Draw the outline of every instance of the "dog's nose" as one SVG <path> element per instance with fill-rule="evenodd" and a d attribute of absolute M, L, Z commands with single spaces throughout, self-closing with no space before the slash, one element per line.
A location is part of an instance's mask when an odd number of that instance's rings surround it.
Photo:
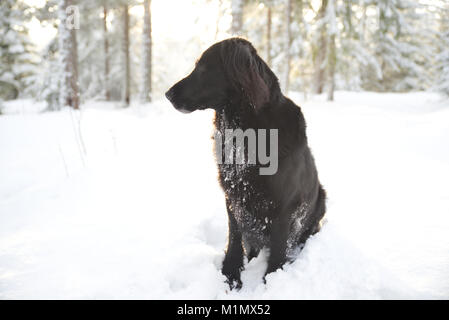
<path fill-rule="evenodd" d="M 169 90 L 165 93 L 166 98 L 170 101 L 172 101 L 174 94 L 173 90 L 171 89 Z"/>

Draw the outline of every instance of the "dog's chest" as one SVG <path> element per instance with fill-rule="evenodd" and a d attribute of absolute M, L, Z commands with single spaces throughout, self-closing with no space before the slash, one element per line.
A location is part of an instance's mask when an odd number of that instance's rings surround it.
<path fill-rule="evenodd" d="M 229 210 L 231 211 L 237 223 L 238 227 L 244 238 L 244 241 L 252 247 L 256 249 L 261 249 L 269 244 L 272 220 L 268 216 L 267 214 L 259 214 L 267 211 L 262 210 L 257 213 L 257 208 L 255 208 L 243 203 L 240 199 L 233 199 L 228 201 Z"/>
<path fill-rule="evenodd" d="M 274 202 L 268 197 L 266 177 L 259 175 L 259 165 L 246 162 L 244 164 L 228 163 L 224 162 L 218 164 L 220 183 L 225 193 L 228 205 L 240 229 L 248 241 L 252 242 L 252 246 L 261 247 L 267 243 L 272 218 L 271 215 L 274 211 Z M 217 113 L 215 122 L 216 128 L 224 138 L 225 131 L 231 129 L 243 129 L 238 116 L 232 117 L 227 116 L 223 113 Z M 243 151 L 246 155 L 247 150 L 245 145 Z M 218 150 L 220 155 L 222 150 Z M 238 151 L 234 148 L 234 152 Z M 218 148 L 216 143 L 215 148 Z"/>
<path fill-rule="evenodd" d="M 267 244 L 269 232 L 271 227 L 271 216 L 274 206 L 274 202 L 267 196 L 261 183 L 254 175 L 255 168 L 251 167 L 244 167 L 244 165 L 219 165 L 219 169 L 220 181 L 226 195 L 228 205 L 240 229 L 246 236 L 247 240 L 251 242 L 253 246 L 260 247 Z"/>

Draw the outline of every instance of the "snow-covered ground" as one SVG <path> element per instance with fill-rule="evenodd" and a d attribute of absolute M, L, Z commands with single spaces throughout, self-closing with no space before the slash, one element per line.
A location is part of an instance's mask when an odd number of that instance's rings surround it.
<path fill-rule="evenodd" d="M 449 298 L 449 103 L 430 93 L 386 94 L 337 92 L 335 103 L 324 102 L 324 96 L 302 102 L 302 94 L 291 95 L 301 105 L 308 124 L 309 143 L 315 156 L 321 180 L 328 192 L 327 222 L 321 232 L 311 238 L 295 262 L 268 276 L 266 285 L 261 281 L 266 265 L 266 252 L 248 264 L 242 274 L 243 288 L 239 291 L 229 291 L 220 270 L 226 244 L 227 224 L 223 195 L 216 180 L 217 174 L 212 154 L 212 111 L 197 112 L 189 115 L 178 113 L 164 100 L 150 105 L 135 105 L 125 111 L 103 103 L 86 103 L 80 113 L 69 110 L 50 113 L 36 113 L 44 107 L 28 100 L 5 103 L 0 125 L 0 298 L 46 298 L 229 299 L 375 298 Z"/>

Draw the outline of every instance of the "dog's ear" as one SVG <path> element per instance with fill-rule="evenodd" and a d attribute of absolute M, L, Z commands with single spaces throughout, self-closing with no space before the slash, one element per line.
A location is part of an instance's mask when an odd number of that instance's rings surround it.
<path fill-rule="evenodd" d="M 269 89 L 264 79 L 263 74 L 264 70 L 256 51 L 251 44 L 245 42 L 237 38 L 236 41 L 229 42 L 228 45 L 222 48 L 222 57 L 225 70 L 229 80 L 237 91 L 242 91 L 248 99 L 250 104 L 254 107 L 256 111 L 269 101 L 270 97 Z"/>

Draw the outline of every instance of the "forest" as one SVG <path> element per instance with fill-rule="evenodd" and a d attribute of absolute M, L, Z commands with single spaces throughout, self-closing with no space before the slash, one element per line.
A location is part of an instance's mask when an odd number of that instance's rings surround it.
<path fill-rule="evenodd" d="M 28 97 L 41 101 L 46 101 L 48 110 L 57 110 L 66 105 L 76 108 L 86 100 L 121 101 L 124 107 L 132 100 L 146 102 L 156 99 L 181 75 L 190 69 L 203 50 L 215 42 L 233 36 L 241 36 L 251 41 L 263 58 L 278 76 L 284 91 L 301 91 L 304 95 L 326 93 L 328 100 L 333 100 L 334 90 L 394 92 L 429 90 L 449 94 L 449 4 L 442 0 L 263 0 L 212 0 L 174 1 L 100 0 L 88 1 L 66 0 L 2 0 L 0 6 L 0 99 L 5 100 Z"/>
<path fill-rule="evenodd" d="M 288 299 L 449 299 L 449 0 L 17 0 L 0 0 L 0 300 L 27 299 Z M 326 210 L 320 231 L 310 236 L 291 261 L 265 276 L 271 251 L 265 247 L 250 260 L 244 257 L 240 288 L 231 289 L 222 272 L 228 240 L 228 199 L 220 186 L 213 140 L 217 114 L 214 110 L 198 110 L 185 115 L 163 94 L 193 70 L 202 53 L 216 42 L 238 36 L 250 41 L 279 79 L 282 94 L 290 99 L 292 114 L 266 103 L 260 119 L 279 120 L 275 127 L 302 139 L 278 150 L 280 155 L 297 162 L 279 162 L 279 168 L 299 168 L 313 157 L 317 169 L 300 170 L 317 176 L 327 195 Z M 283 199 L 293 199 L 289 186 L 304 185 L 303 175 L 286 174 L 292 183 L 278 183 L 275 188 Z M 206 80 L 222 78 L 228 69 L 220 65 L 222 73 L 214 71 Z M 305 139 L 313 155 L 290 151 L 303 148 Z M 272 74 L 263 80 L 275 85 L 277 98 L 279 90 Z M 250 199 L 244 179 L 241 200 Z M 258 115 L 250 102 L 246 107 L 248 115 Z M 195 96 L 184 89 L 184 97 Z"/>

